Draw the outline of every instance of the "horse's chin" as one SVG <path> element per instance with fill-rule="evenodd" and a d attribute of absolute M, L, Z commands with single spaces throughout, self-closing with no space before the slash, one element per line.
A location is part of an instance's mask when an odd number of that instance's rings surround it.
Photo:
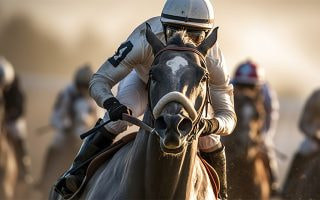
<path fill-rule="evenodd" d="M 186 146 L 182 145 L 178 147 L 173 149 L 174 148 L 169 148 L 165 147 L 165 146 L 161 141 L 160 146 L 163 153 L 175 156 L 180 154 L 184 151 L 185 147 Z"/>
<path fill-rule="evenodd" d="M 175 154 L 175 155 L 179 154 L 183 152 L 186 145 L 186 141 L 180 137 L 179 137 L 177 133 L 174 133 L 170 132 L 172 133 L 167 133 L 165 137 L 160 139 L 160 146 L 162 151 L 167 154 Z"/>

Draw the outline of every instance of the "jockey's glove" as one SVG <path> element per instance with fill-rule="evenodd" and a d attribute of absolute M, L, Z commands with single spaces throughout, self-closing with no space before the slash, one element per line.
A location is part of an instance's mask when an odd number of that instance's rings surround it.
<path fill-rule="evenodd" d="M 132 113 L 132 111 L 124 105 L 119 102 L 115 97 L 112 97 L 108 99 L 103 103 L 103 107 L 108 111 L 111 122 L 112 121 L 122 120 L 122 114 L 127 114 L 131 115 Z"/>
<path fill-rule="evenodd" d="M 213 134 L 215 134 L 219 127 L 219 121 L 215 118 L 209 119 L 201 118 L 199 123 L 200 123 L 201 128 L 202 127 L 204 127 L 203 133 L 201 135 L 203 136 Z"/>

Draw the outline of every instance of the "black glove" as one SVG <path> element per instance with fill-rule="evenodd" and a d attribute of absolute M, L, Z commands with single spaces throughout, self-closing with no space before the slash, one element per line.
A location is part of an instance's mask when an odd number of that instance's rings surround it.
<path fill-rule="evenodd" d="M 115 97 L 112 97 L 108 99 L 103 103 L 104 108 L 108 110 L 109 116 L 111 121 L 123 120 L 122 119 L 122 115 L 123 113 L 131 115 L 132 113 L 133 112 L 124 105 L 119 102 Z"/>
<path fill-rule="evenodd" d="M 216 131 L 217 131 L 219 127 L 219 123 L 217 119 L 216 118 L 208 119 L 201 118 L 199 123 L 201 128 L 202 127 L 204 126 L 204 130 L 202 134 L 200 135 L 204 136 L 216 133 Z"/>

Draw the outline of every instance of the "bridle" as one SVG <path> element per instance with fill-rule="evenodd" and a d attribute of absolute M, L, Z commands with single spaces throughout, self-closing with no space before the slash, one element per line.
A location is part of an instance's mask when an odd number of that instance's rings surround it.
<path fill-rule="evenodd" d="M 204 129 L 204 127 L 199 127 L 200 121 L 204 109 L 206 109 L 206 114 L 207 116 L 208 109 L 208 105 L 212 103 L 211 98 L 209 87 L 209 74 L 208 72 L 205 58 L 203 54 L 195 48 L 187 47 L 186 47 L 167 46 L 155 54 L 153 64 L 150 66 L 153 66 L 156 59 L 158 57 L 164 52 L 167 51 L 186 51 L 195 53 L 199 56 L 201 63 L 201 67 L 205 70 L 206 84 L 206 92 L 205 97 L 202 103 L 200 109 L 196 110 L 197 114 L 196 118 L 193 122 L 193 127 L 191 131 L 191 133 L 187 134 L 187 141 L 189 144 L 195 139 L 196 139 L 197 135 L 202 133 Z M 152 111 L 154 111 L 153 110 L 151 106 L 151 98 L 150 91 L 151 83 L 150 85 L 151 77 L 151 73 L 149 73 L 149 77 L 147 85 L 148 95 L 148 106 L 151 113 L 153 123 L 156 120 L 154 115 Z M 199 128 L 198 131 L 195 131 L 195 127 Z"/>

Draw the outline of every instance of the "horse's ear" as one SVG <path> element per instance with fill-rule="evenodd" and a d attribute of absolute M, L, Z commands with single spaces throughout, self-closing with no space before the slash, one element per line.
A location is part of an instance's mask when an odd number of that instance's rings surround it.
<path fill-rule="evenodd" d="M 205 56 L 206 56 L 209 49 L 213 47 L 217 40 L 217 36 L 218 28 L 220 27 L 216 27 L 208 37 L 196 48 Z"/>
<path fill-rule="evenodd" d="M 156 55 L 157 53 L 158 52 L 165 47 L 164 45 L 157 37 L 152 31 L 150 26 L 147 22 L 146 25 L 146 37 L 148 42 L 151 46 L 153 51 L 153 54 Z"/>

